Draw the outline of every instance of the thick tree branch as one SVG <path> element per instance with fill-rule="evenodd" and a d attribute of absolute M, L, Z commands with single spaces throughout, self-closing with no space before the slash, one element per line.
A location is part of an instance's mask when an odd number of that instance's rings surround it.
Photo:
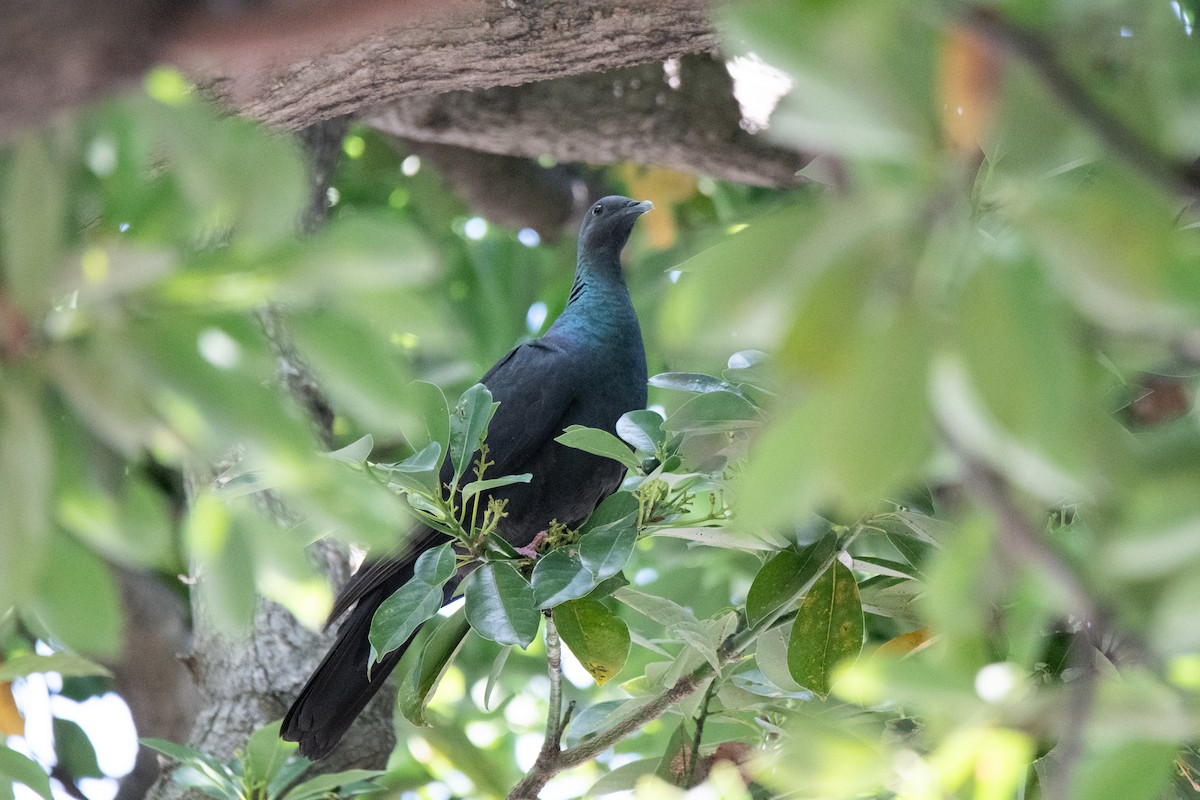
<path fill-rule="evenodd" d="M 18 0 L 0 5 L 0 138 L 57 111 L 91 102 L 134 82 L 151 64 L 165 61 L 185 68 L 232 108 L 276 126 L 294 129 L 415 94 L 484 88 L 606 70 L 708 49 L 717 43 L 708 16 L 709 0 L 598 0 L 584 4 L 565 0 L 229 0 L 68 0 L 54 3 Z"/>
<path fill-rule="evenodd" d="M 492 153 L 530 157 L 549 155 L 557 161 L 609 164 L 627 161 L 659 165 L 749 184 L 777 187 L 798 185 L 796 174 L 809 160 L 805 155 L 770 144 L 742 129 L 740 109 L 734 97 L 732 81 L 722 61 L 706 54 L 681 59 L 674 77 L 667 76 L 661 61 L 613 71 L 488 90 L 407 97 L 362 114 L 368 124 L 406 139 L 452 145 Z"/>

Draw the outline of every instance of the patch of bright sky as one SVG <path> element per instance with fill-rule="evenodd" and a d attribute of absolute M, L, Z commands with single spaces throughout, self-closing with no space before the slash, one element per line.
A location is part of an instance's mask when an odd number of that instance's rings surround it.
<path fill-rule="evenodd" d="M 15 682 L 13 688 L 14 698 L 25 719 L 25 737 L 7 737 L 7 745 L 48 767 L 55 762 L 54 745 L 51 723 L 52 716 L 76 722 L 85 731 L 95 748 L 98 766 L 109 778 L 80 780 L 80 787 L 91 800 L 112 800 L 118 789 L 118 779 L 132 770 L 138 749 L 136 732 L 128 707 L 119 696 L 111 692 L 79 702 L 51 693 L 61 688 L 61 677 L 56 674 L 35 674 Z M 16 800 L 36 800 L 37 795 L 25 786 L 14 786 Z M 56 781 L 51 781 L 56 798 L 68 800 L 69 796 Z"/>

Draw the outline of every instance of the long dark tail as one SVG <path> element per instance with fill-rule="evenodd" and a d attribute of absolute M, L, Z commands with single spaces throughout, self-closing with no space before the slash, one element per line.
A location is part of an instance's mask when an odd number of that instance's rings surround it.
<path fill-rule="evenodd" d="M 312 675 L 283 719 L 281 735 L 284 740 L 299 742 L 299 753 L 312 759 L 322 758 L 331 751 L 395 667 L 411 642 L 412 638 L 371 668 L 371 674 L 368 680 L 368 664 L 371 649 L 368 638 L 372 618 L 379 605 L 398 587 L 389 581 L 361 598 L 341 626 L 335 643 Z"/>

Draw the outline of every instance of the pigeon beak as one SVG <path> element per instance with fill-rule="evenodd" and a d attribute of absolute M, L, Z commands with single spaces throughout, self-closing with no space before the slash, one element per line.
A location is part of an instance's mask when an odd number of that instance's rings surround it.
<path fill-rule="evenodd" d="M 635 213 L 639 215 L 643 214 L 654 209 L 654 205 L 650 200 L 645 200 L 640 202 L 632 203 L 626 209 L 628 212 Z"/>

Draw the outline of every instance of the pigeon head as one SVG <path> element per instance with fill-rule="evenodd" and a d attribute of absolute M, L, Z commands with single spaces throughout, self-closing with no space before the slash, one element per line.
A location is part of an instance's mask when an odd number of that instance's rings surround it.
<path fill-rule="evenodd" d="M 579 236 L 579 261 L 591 261 L 599 259 L 616 259 L 629 238 L 632 228 L 637 218 L 654 207 L 650 201 L 637 201 L 621 196 L 609 196 L 596 201 L 585 213 Z"/>

